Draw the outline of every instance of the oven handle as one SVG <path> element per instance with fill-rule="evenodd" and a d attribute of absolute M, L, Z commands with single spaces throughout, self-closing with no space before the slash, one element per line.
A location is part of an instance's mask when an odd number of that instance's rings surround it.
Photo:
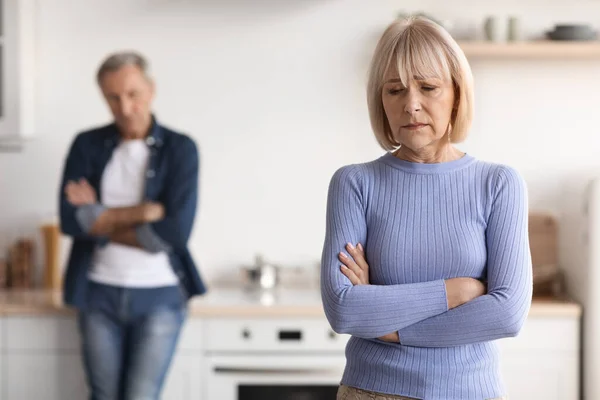
<path fill-rule="evenodd" d="M 299 368 L 283 369 L 267 368 L 245 367 L 214 367 L 214 372 L 221 374 L 258 374 L 263 375 L 267 374 L 272 375 L 282 375 L 301 374 L 305 375 L 307 374 L 314 375 L 339 375 L 344 371 L 334 368 Z"/>

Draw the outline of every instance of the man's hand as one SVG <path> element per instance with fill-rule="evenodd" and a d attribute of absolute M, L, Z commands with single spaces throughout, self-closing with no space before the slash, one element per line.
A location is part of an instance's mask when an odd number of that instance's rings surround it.
<path fill-rule="evenodd" d="M 97 202 L 97 196 L 95 191 L 93 187 L 89 184 L 85 178 L 81 178 L 79 181 L 69 181 L 65 187 L 65 193 L 70 204 L 74 206 L 78 206 L 90 204 L 93 204 Z"/>
<path fill-rule="evenodd" d="M 143 212 L 143 217 L 144 222 L 155 222 L 160 220 L 164 218 L 164 207 L 161 203 L 153 202 L 146 202 L 141 205 Z"/>
<path fill-rule="evenodd" d="M 339 260 L 342 262 L 341 271 L 346 277 L 348 277 L 353 285 L 369 285 L 369 266 L 366 259 L 363 247 L 359 242 L 357 246 L 353 246 L 350 242 L 346 246 L 346 251 L 351 255 L 349 256 L 342 252 L 338 256 Z"/>

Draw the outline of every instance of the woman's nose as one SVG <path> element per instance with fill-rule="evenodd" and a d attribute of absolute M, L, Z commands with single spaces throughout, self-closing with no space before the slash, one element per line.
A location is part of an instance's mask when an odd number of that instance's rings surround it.
<path fill-rule="evenodd" d="M 407 97 L 405 106 L 404 111 L 408 113 L 408 114 L 412 114 L 421 110 L 421 103 L 418 94 L 415 93 L 415 91 L 410 91 Z"/>

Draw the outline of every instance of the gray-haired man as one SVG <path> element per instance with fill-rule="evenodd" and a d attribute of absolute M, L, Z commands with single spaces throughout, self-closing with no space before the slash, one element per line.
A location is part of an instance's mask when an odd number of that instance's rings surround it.
<path fill-rule="evenodd" d="M 196 144 L 190 137 L 173 131 L 158 123 L 151 109 L 155 86 L 147 71 L 147 62 L 136 52 L 124 52 L 109 56 L 98 69 L 97 80 L 114 118 L 114 123 L 79 133 L 72 144 L 65 163 L 60 193 L 61 229 L 74 239 L 67 268 L 64 288 L 65 303 L 77 307 L 85 368 L 92 400 L 139 399 L 158 399 L 186 316 L 186 304 L 190 296 L 203 294 L 206 290 L 187 247 L 195 216 L 198 197 L 199 158 Z"/>

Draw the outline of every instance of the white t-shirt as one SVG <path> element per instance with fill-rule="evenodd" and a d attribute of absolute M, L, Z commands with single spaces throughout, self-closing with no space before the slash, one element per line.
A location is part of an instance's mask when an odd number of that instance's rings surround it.
<path fill-rule="evenodd" d="M 141 249 L 110 242 L 105 247 L 97 247 L 88 277 L 93 281 L 116 286 L 144 288 L 177 285 L 179 280 L 171 267 L 167 252 L 151 253 Z M 144 139 L 122 141 L 114 151 L 103 173 L 100 186 L 102 197 L 102 204 L 106 207 L 125 207 L 139 205 L 143 198 L 147 168 L 150 151 Z"/>

